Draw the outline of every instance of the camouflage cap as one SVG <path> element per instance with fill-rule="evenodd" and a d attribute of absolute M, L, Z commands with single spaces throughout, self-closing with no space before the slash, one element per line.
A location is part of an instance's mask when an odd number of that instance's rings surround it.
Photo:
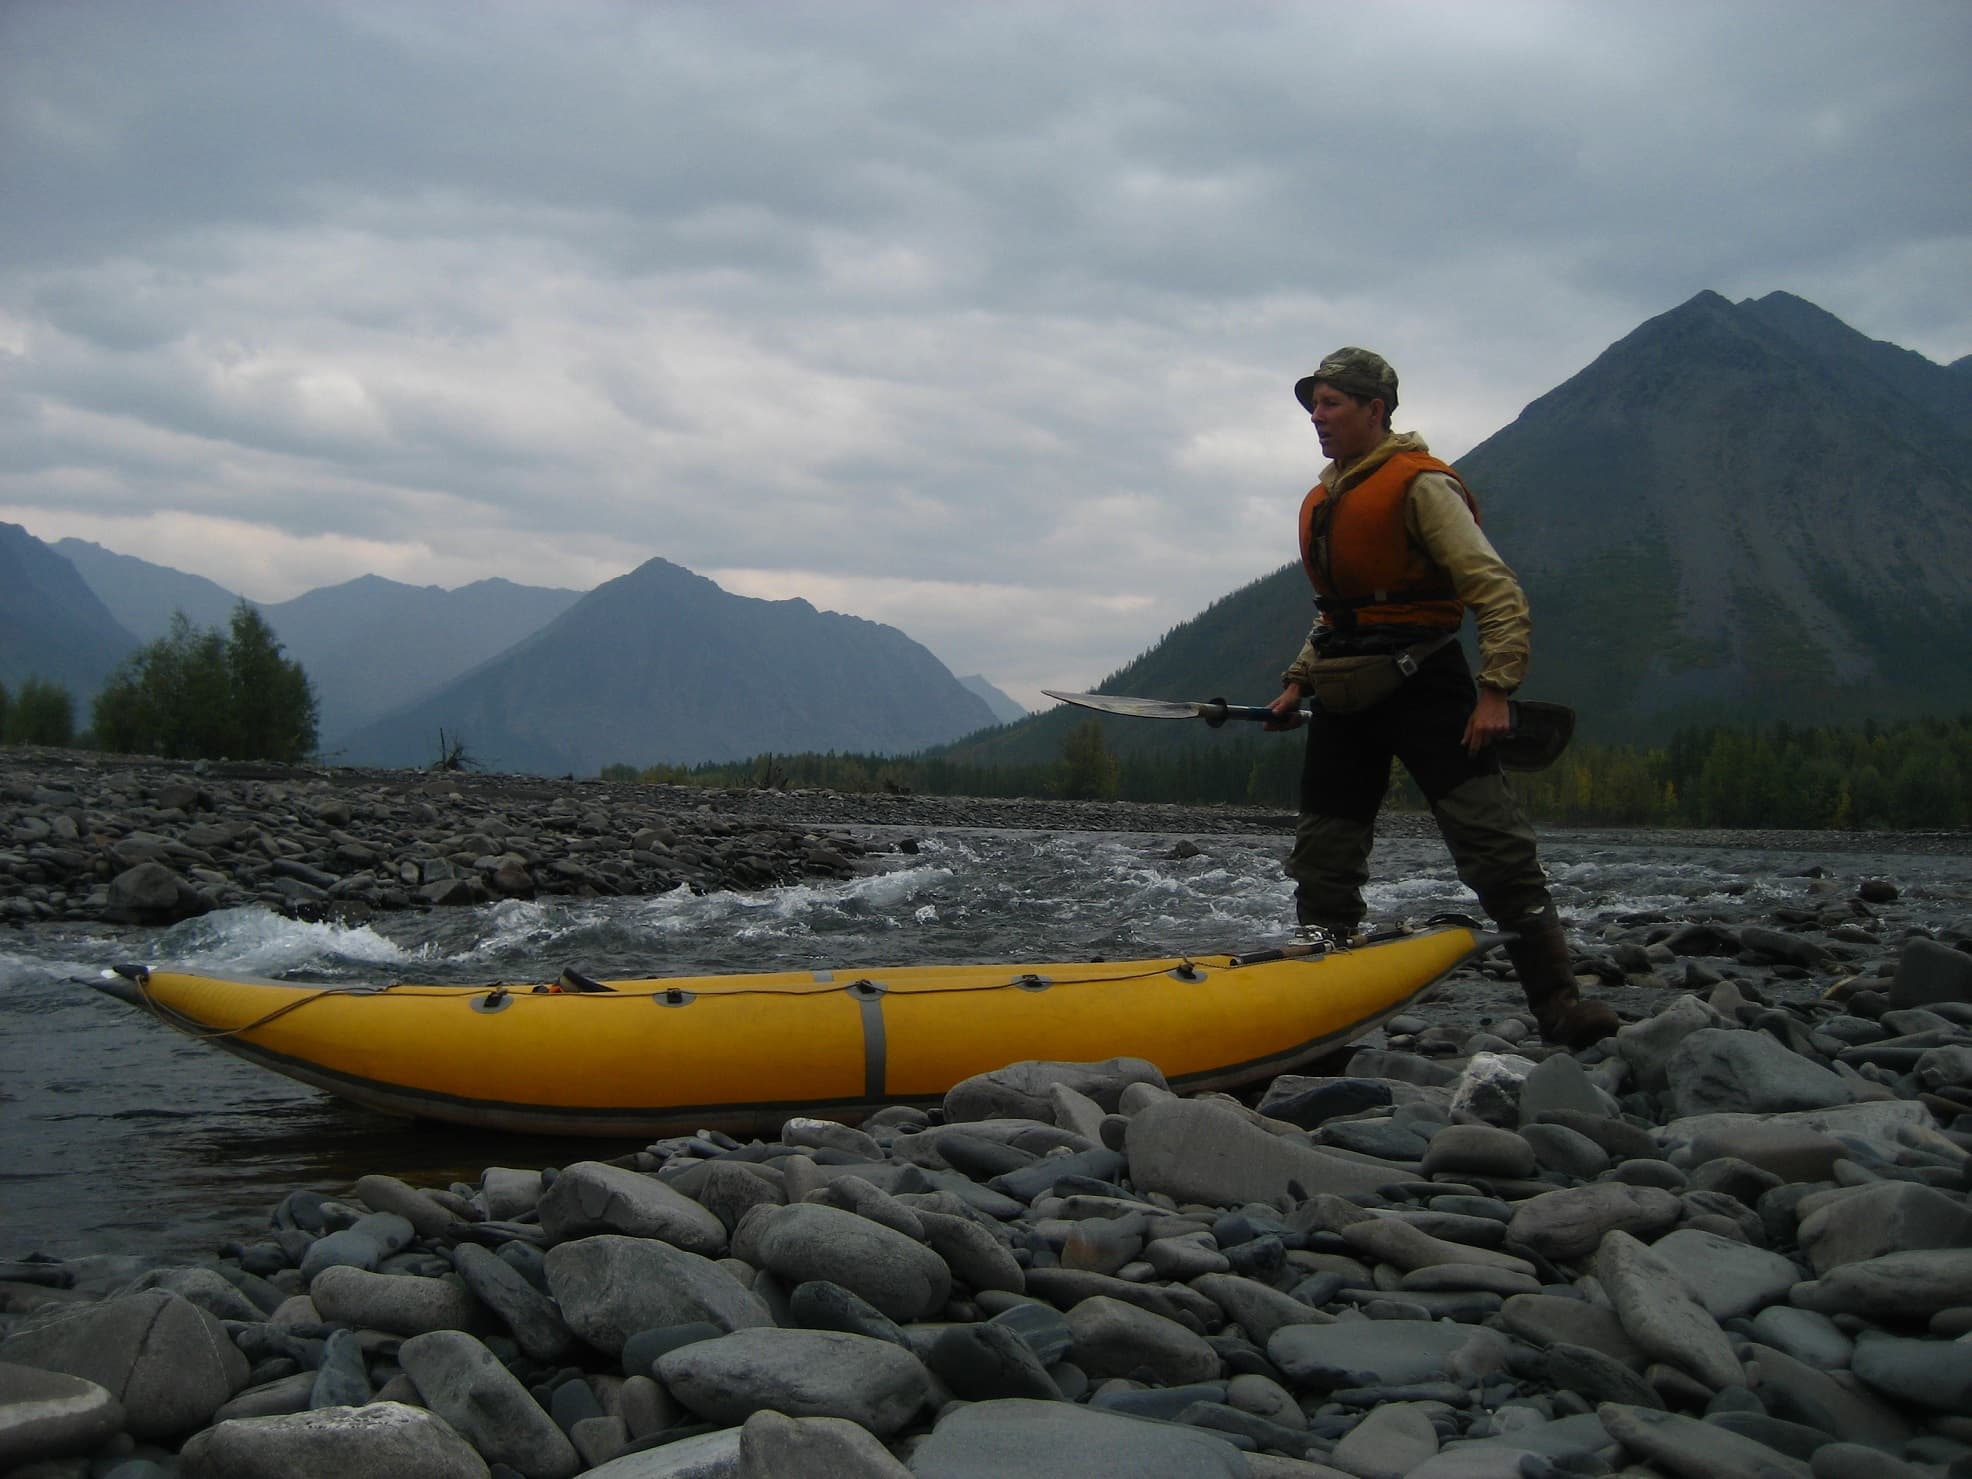
<path fill-rule="evenodd" d="M 1311 398 L 1316 383 L 1326 383 L 1343 392 L 1367 399 L 1383 399 L 1387 411 L 1394 411 L 1398 403 L 1398 378 L 1391 366 L 1379 355 L 1359 347 L 1343 347 L 1326 356 L 1313 372 L 1296 382 L 1295 395 L 1304 408 L 1312 411 Z"/>

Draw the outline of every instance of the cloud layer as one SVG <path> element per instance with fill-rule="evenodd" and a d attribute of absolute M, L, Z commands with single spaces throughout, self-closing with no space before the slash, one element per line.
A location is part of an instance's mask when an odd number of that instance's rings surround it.
<path fill-rule="evenodd" d="M 275 600 L 366 572 L 448 586 L 491 575 L 584 589 L 659 554 L 752 595 L 793 596 L 901 626 L 961 672 L 982 671 L 1019 698 L 1096 681 L 1211 600 L 1290 558 L 1292 509 L 1320 459 L 1288 386 L 1330 347 L 1370 343 L 1403 372 L 1403 423 L 1457 456 L 1642 320 L 1698 292 L 1799 292 L 1867 332 L 1948 360 L 1972 350 L 1972 145 L 1962 105 L 1972 10 L 1954 0 L 1867 7 L 1799 0 L 1723 5 L 1139 3 L 404 4 L 13 0 L 0 17 L 0 515 L 47 539 L 77 534 Z"/>

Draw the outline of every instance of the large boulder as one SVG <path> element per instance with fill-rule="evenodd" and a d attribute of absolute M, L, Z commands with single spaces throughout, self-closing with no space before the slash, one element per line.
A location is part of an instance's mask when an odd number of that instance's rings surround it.
<path fill-rule="evenodd" d="M 850 1420 L 882 1437 L 898 1431 L 914 1418 L 932 1392 L 929 1372 L 911 1351 L 888 1341 L 836 1331 L 761 1328 L 690 1343 L 667 1352 L 654 1363 L 658 1380 L 683 1404 L 712 1421 L 725 1424 L 743 1423 L 756 1412 L 771 1410 L 792 1417 L 832 1417 Z"/>
<path fill-rule="evenodd" d="M 0 1342 L 0 1360 L 76 1376 L 105 1388 L 123 1405 L 126 1429 L 138 1438 L 164 1438 L 205 1427 L 215 1410 L 248 1383 L 249 1365 L 218 1320 L 176 1294 L 155 1288 L 86 1305 Z"/>
<path fill-rule="evenodd" d="M 1828 1107 L 1852 1102 L 1856 1095 L 1847 1081 L 1831 1070 L 1796 1053 L 1765 1032 L 1707 1027 L 1685 1036 L 1668 1060 L 1669 1096 L 1677 1117 L 1726 1112 L 1766 1114 Z"/>
<path fill-rule="evenodd" d="M 693 1253 L 715 1257 L 724 1251 L 727 1239 L 726 1227 L 715 1214 L 652 1176 L 600 1162 L 588 1161 L 565 1166 L 539 1201 L 539 1213 L 543 1229 L 557 1242 L 598 1234 L 616 1234 L 661 1240 Z"/>
<path fill-rule="evenodd" d="M 602 1235 L 556 1245 L 545 1254 L 545 1277 L 569 1329 L 599 1349 L 615 1356 L 632 1334 L 653 1327 L 707 1322 L 724 1331 L 774 1324 L 767 1306 L 719 1263 L 656 1240 Z"/>
<path fill-rule="evenodd" d="M 1237 1447 L 1201 1429 L 1144 1421 L 1075 1404 L 1032 1399 L 1007 1399 L 952 1406 L 912 1455 L 910 1470 L 917 1479 L 1003 1479 L 1012 1475 L 1073 1475 L 1077 1479 L 1250 1479 L 1254 1469 Z"/>
<path fill-rule="evenodd" d="M 123 1407 L 108 1390 L 96 1383 L 73 1375 L 0 1361 L 0 1472 L 40 1460 L 89 1453 L 124 1427 Z"/>
<path fill-rule="evenodd" d="M 487 1479 L 487 1462 L 440 1416 L 424 1409 L 386 1400 L 357 1407 L 328 1407 L 290 1414 L 223 1421 L 196 1434 L 183 1448 L 180 1471 L 184 1479 L 347 1479 L 363 1475 L 415 1475 L 422 1479 Z"/>
<path fill-rule="evenodd" d="M 1399 1166 L 1379 1164 L 1367 1158 L 1344 1157 L 1277 1135 L 1251 1121 L 1235 1106 L 1214 1101 L 1171 1098 L 1147 1105 L 1130 1118 L 1125 1140 L 1131 1179 L 1138 1191 L 1162 1193 L 1178 1201 L 1235 1207 L 1251 1202 L 1274 1203 L 1288 1197 L 1303 1200 L 1325 1192 L 1340 1195 L 1374 1191 L 1413 1175 Z"/>
<path fill-rule="evenodd" d="M 1053 1124 L 1055 1120 L 1053 1089 L 1058 1084 L 1090 1099 L 1106 1111 L 1116 1111 L 1123 1090 L 1133 1083 L 1148 1083 L 1163 1089 L 1167 1084 L 1159 1068 L 1145 1060 L 1121 1057 L 1099 1062 L 1023 1061 L 960 1081 L 947 1092 L 942 1106 L 947 1124 L 1003 1118 L 1026 1118 Z"/>
<path fill-rule="evenodd" d="M 576 1451 L 560 1427 L 520 1381 L 477 1339 L 461 1331 L 437 1331 L 413 1336 L 401 1345 L 397 1360 L 427 1407 L 447 1422 L 489 1463 L 503 1463 L 533 1479 L 570 1479 L 582 1466 Z"/>
<path fill-rule="evenodd" d="M 851 1290 L 891 1319 L 905 1322 L 924 1319 L 942 1308 L 951 1292 L 951 1271 L 937 1253 L 900 1232 L 846 1210 L 817 1203 L 800 1203 L 786 1206 L 760 1205 L 747 1211 L 734 1235 L 734 1253 L 778 1275 L 789 1287 L 813 1280 L 825 1280 Z"/>

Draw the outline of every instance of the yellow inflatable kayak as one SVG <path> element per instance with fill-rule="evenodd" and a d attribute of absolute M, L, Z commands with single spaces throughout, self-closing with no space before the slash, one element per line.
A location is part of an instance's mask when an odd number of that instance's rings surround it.
<path fill-rule="evenodd" d="M 855 1121 L 889 1104 L 934 1104 L 957 1081 L 1025 1059 L 1147 1058 L 1180 1090 L 1228 1089 L 1290 1070 L 1375 1028 L 1491 941 L 1466 927 L 1443 927 L 1305 955 L 1313 947 L 1156 960 L 809 971 L 595 982 L 569 972 L 553 986 L 397 984 L 374 986 L 222 979 L 130 966 L 106 975 L 99 989 L 153 1011 L 166 1023 L 297 1080 L 385 1112 L 505 1131 L 648 1137 L 716 1127 L 737 1134 L 773 1133 L 793 1113 Z"/>

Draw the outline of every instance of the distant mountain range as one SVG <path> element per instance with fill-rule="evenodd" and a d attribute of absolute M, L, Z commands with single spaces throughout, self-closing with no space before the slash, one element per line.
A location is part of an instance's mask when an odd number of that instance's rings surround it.
<path fill-rule="evenodd" d="M 1003 724 L 1015 722 L 1030 717 L 1030 711 L 994 685 L 982 675 L 976 674 L 960 678 L 961 684 L 984 701 L 996 721 Z"/>
<path fill-rule="evenodd" d="M 1492 539 L 1524 579 L 1535 617 L 1534 660 L 1526 694 L 1575 705 L 1584 738 L 1659 743 L 1682 726 L 1707 723 L 1847 723 L 1972 709 L 1972 501 L 1972 355 L 1944 367 L 1908 350 L 1865 337 L 1814 305 L 1782 292 L 1736 304 L 1708 291 L 1639 327 L 1459 461 Z M 1106 692 L 1268 702 L 1312 617 L 1306 579 L 1295 561 L 1223 599 L 1099 685 Z M 1050 759 L 1087 711 L 1063 708 L 950 748 L 956 758 Z M 1198 726 L 1104 719 L 1107 741 L 1119 754 L 1207 743 Z M 1282 552 L 1291 554 L 1297 489 L 1282 489 Z"/>
<path fill-rule="evenodd" d="M 817 609 L 804 600 L 769 601 L 738 596 L 673 563 L 656 558 L 589 593 L 532 636 L 428 696 L 344 738 L 343 758 L 364 763 L 412 766 L 434 758 L 440 729 L 464 739 L 474 757 L 497 768 L 546 773 L 594 774 L 607 764 L 739 760 L 770 752 L 828 751 L 906 753 L 993 725 L 994 713 L 927 650 L 893 627 Z"/>
<path fill-rule="evenodd" d="M 0 522 L 0 684 L 13 691 L 30 678 L 64 686 L 85 710 L 77 715 L 78 724 L 86 723 L 86 699 L 97 691 L 114 668 L 137 642 L 70 563 L 22 527 Z"/>
<path fill-rule="evenodd" d="M 1536 621 L 1530 694 L 1576 705 L 1585 738 L 1658 743 L 1682 725 L 1711 722 L 1843 723 L 1972 709 L 1972 411 L 1972 355 L 1946 366 L 1860 334 L 1815 306 L 1783 292 L 1735 304 L 1709 291 L 1643 324 L 1460 460 L 1490 534 L 1527 585 Z M 436 759 L 441 727 L 486 763 L 517 770 L 590 773 L 606 763 L 692 763 L 798 750 L 902 753 L 944 744 L 959 759 L 1052 760 L 1083 710 L 1028 715 L 980 676 L 960 680 L 901 631 L 792 602 L 751 601 L 660 559 L 586 594 L 487 581 L 450 592 L 367 577 L 263 609 L 272 627 L 318 685 L 325 751 L 342 760 L 409 765 Z M 65 683 L 85 702 L 123 654 L 161 633 L 175 609 L 202 626 L 223 625 L 237 598 L 218 584 L 75 540 L 51 549 L 17 526 L 0 525 L 0 684 L 36 675 Z M 1270 700 L 1313 614 L 1299 564 L 1286 564 L 1216 602 L 1097 686 L 1152 696 Z M 1104 720 L 1119 753 L 1213 742 L 1199 726 Z M 1290 556 L 1297 488 L 1281 489 L 1281 555 Z"/>
<path fill-rule="evenodd" d="M 487 579 L 449 592 L 369 576 L 257 609 L 317 688 L 323 753 L 345 763 L 418 766 L 440 758 L 440 729 L 482 764 L 516 771 L 593 774 L 607 763 L 688 764 L 815 748 L 900 755 L 1027 712 L 979 676 L 963 684 L 928 651 L 892 627 L 816 610 L 804 601 L 766 602 L 731 595 L 703 578 L 659 559 L 589 594 Z M 75 539 L 50 547 L 17 526 L 0 525 L 0 682 L 13 687 L 32 675 L 60 683 L 76 695 L 78 727 L 87 727 L 89 701 L 123 656 L 166 633 L 176 611 L 199 627 L 224 629 L 241 597 L 214 582 Z"/>
<path fill-rule="evenodd" d="M 529 587 L 494 578 L 449 591 L 365 576 L 336 586 L 319 588 L 286 602 L 257 606 L 292 658 L 308 672 L 320 702 L 320 735 L 335 738 L 427 693 L 534 632 L 582 597 L 578 591 Z M 80 540 L 64 539 L 52 547 L 69 560 L 125 628 L 147 643 L 167 634 L 173 614 L 181 611 L 195 626 L 224 629 L 241 597 L 214 582 Z"/>

